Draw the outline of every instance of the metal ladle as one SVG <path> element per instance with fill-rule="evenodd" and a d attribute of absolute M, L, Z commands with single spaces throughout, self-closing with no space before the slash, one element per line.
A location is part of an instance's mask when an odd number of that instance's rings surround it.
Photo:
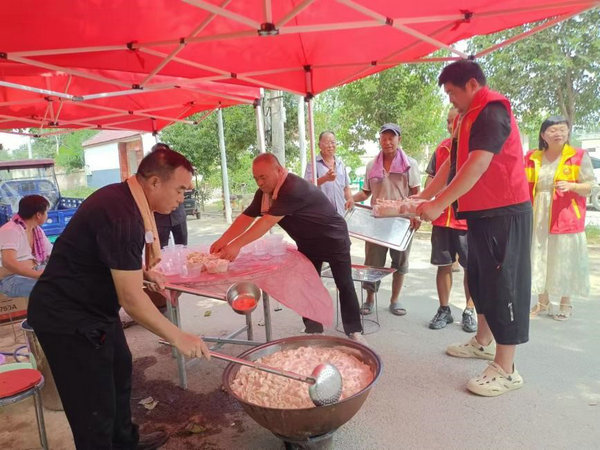
<path fill-rule="evenodd" d="M 327 363 L 320 364 L 314 368 L 310 376 L 305 376 L 289 371 L 274 368 L 260 363 L 238 358 L 212 351 L 209 351 L 210 355 L 215 358 L 242 365 L 277 375 L 303 382 L 309 384 L 309 395 L 315 406 L 323 406 L 335 403 L 340 399 L 342 391 L 342 378 L 340 373 L 334 365 Z M 163 340 L 159 340 L 161 344 L 173 346 L 173 345 Z"/>

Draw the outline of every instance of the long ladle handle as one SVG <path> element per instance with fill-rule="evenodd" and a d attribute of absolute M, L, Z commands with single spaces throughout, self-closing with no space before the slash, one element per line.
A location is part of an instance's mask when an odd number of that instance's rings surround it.
<path fill-rule="evenodd" d="M 315 377 L 303 376 L 297 373 L 275 368 L 255 362 L 239 358 L 234 357 L 213 351 L 209 351 L 210 355 L 215 358 L 238 364 L 250 367 L 259 370 L 282 376 L 299 381 L 307 383 L 312 385 L 316 383 Z M 163 340 L 159 340 L 160 344 L 172 346 L 169 342 Z"/>

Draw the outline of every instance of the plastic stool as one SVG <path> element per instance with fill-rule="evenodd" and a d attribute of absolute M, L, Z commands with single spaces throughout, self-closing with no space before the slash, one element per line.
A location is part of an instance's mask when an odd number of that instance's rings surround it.
<path fill-rule="evenodd" d="M 44 384 L 44 378 L 40 371 L 25 368 L 5 371 L 0 373 L 0 407 L 16 403 L 33 395 L 34 400 L 39 436 L 41 445 L 44 450 L 48 449 L 43 412 L 42 398 L 40 392 Z"/>

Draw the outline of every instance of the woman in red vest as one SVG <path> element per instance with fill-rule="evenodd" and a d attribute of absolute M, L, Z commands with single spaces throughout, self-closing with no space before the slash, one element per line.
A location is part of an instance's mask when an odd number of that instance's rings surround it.
<path fill-rule="evenodd" d="M 593 168 L 589 156 L 584 150 L 571 147 L 568 143 L 569 133 L 569 124 L 566 118 L 559 116 L 552 116 L 542 123 L 539 135 L 539 149 L 531 151 L 525 157 L 526 173 L 530 189 L 530 194 L 534 209 L 534 222 L 531 259 L 532 263 L 532 292 L 538 294 L 538 301 L 531 311 L 531 318 L 545 313 L 551 315 L 557 320 L 568 320 L 572 311 L 570 296 L 587 296 L 589 292 L 589 274 L 587 248 L 585 230 L 586 197 L 590 194 L 594 178 Z M 559 310 L 554 314 L 549 296 L 561 297 Z"/>

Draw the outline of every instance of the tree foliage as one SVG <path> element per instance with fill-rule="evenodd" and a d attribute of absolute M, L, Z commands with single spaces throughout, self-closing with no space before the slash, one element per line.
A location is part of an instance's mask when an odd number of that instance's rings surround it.
<path fill-rule="evenodd" d="M 220 186 L 221 171 L 220 166 L 220 151 L 219 147 L 217 113 L 211 114 L 196 125 L 178 123 L 165 128 L 161 133 L 161 140 L 186 156 L 192 163 L 203 180 L 214 186 Z M 239 191 L 243 188 L 235 175 L 240 169 L 246 173 L 246 181 L 251 178 L 247 164 L 247 160 L 257 153 L 257 145 L 255 125 L 255 114 L 252 106 L 246 105 L 242 105 L 223 109 L 223 116 L 225 144 L 228 170 L 233 191 Z M 203 114 L 199 113 L 191 118 L 198 120 Z"/>
<path fill-rule="evenodd" d="M 376 140 L 378 131 L 382 124 L 389 122 L 399 123 L 403 131 L 402 144 L 405 151 L 418 159 L 427 145 L 435 147 L 445 134 L 445 110 L 440 89 L 437 85 L 437 77 L 441 69 L 440 64 L 420 64 L 399 66 L 326 92 L 317 97 L 316 110 L 316 132 L 331 130 L 335 132 L 341 146 L 340 153 L 348 156 L 347 164 L 354 168 L 361 164 L 357 156 L 363 153 L 365 142 Z"/>
<path fill-rule="evenodd" d="M 67 170 L 67 172 L 84 168 L 84 154 L 82 143 L 95 135 L 99 132 L 97 130 L 77 130 L 69 133 L 33 138 L 31 142 L 33 158 L 40 159 L 54 159 L 57 165 Z M 29 157 L 28 146 L 26 144 L 13 151 L 11 155 L 4 151 L 0 157 L 3 159 L 26 159 Z M 40 135 L 48 130 L 44 130 L 31 128 L 27 132 L 34 135 Z"/>
<path fill-rule="evenodd" d="M 560 114 L 566 116 L 578 131 L 594 131 L 600 119 L 600 85 L 598 77 L 600 73 L 600 10 L 595 9 L 558 24 L 524 39 L 488 54 L 478 61 L 482 66 L 492 88 L 506 95 L 510 99 L 520 123 L 521 131 L 528 134 L 537 141 L 537 134 L 541 122 L 549 115 Z M 540 23 L 525 26 L 492 35 L 476 37 L 469 42 L 469 49 L 473 54 L 532 28 Z"/>

